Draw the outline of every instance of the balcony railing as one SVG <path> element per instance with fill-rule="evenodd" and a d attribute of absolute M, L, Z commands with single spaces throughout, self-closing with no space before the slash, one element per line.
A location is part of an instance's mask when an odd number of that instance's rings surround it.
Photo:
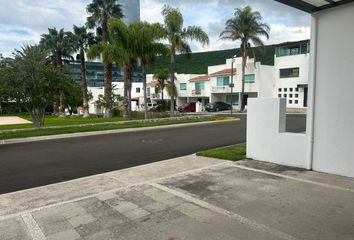
<path fill-rule="evenodd" d="M 203 90 L 192 90 L 192 96 L 205 96 L 205 91 Z"/>
<path fill-rule="evenodd" d="M 231 91 L 230 87 L 228 86 L 215 86 L 211 88 L 213 94 L 214 93 L 227 93 Z"/>

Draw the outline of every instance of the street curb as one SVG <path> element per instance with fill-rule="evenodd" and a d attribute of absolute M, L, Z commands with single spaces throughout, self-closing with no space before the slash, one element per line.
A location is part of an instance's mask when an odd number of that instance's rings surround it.
<path fill-rule="evenodd" d="M 91 136 L 104 135 L 111 134 L 124 133 L 144 131 L 149 131 L 159 129 L 178 128 L 187 126 L 191 126 L 206 125 L 216 123 L 213 121 L 204 121 L 206 122 L 185 123 L 175 124 L 160 126 L 147 127 L 131 128 L 111 130 L 96 131 L 88 132 L 75 133 L 65 134 L 54 135 L 44 136 L 33 137 L 23 138 L 8 139 L 0 140 L 0 146 L 3 145 L 15 144 L 20 143 L 25 143 L 42 141 L 51 140 L 56 140 L 72 138 Z"/>

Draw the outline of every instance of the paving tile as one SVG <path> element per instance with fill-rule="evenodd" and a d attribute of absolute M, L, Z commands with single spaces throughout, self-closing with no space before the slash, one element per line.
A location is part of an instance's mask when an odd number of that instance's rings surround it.
<path fill-rule="evenodd" d="M 133 210 L 139 208 L 139 206 L 131 202 L 127 201 L 120 201 L 116 200 L 113 202 L 109 202 L 109 205 L 116 210 L 121 213 L 125 213 Z"/>
<path fill-rule="evenodd" d="M 178 197 L 170 197 L 172 198 L 167 198 L 162 202 L 166 205 L 170 207 L 174 207 L 179 205 L 185 202 L 184 200 Z"/>
<path fill-rule="evenodd" d="M 85 240 L 115 240 L 116 238 L 114 237 L 112 232 L 108 230 L 103 230 L 105 231 L 101 231 L 85 238 Z"/>
<path fill-rule="evenodd" d="M 51 235 L 47 236 L 46 240 L 76 240 L 81 239 L 80 235 L 73 229 L 69 230 L 61 232 Z"/>
<path fill-rule="evenodd" d="M 23 221 L 21 217 L 15 217 L 17 218 L 13 218 L 0 221 L 0 239 L 3 240 L 32 240 L 24 222 Z"/>
<path fill-rule="evenodd" d="M 73 227 L 75 228 L 81 225 L 83 225 L 96 221 L 96 217 L 95 219 L 91 214 L 83 214 L 85 215 L 81 215 L 68 219 L 68 220 Z"/>
<path fill-rule="evenodd" d="M 169 207 L 164 204 L 159 202 L 155 202 L 153 203 L 145 206 L 142 208 L 150 212 L 154 213 L 162 211 L 168 208 Z"/>
<path fill-rule="evenodd" d="M 97 221 L 82 225 L 74 229 L 80 234 L 81 237 L 86 237 L 90 236 L 94 234 L 105 230 L 105 228 L 100 225 L 98 221 Z"/>
<path fill-rule="evenodd" d="M 128 218 L 132 220 L 134 220 L 148 216 L 151 213 L 141 208 L 137 208 L 130 211 L 127 211 L 123 213 L 122 214 L 126 216 Z"/>
<path fill-rule="evenodd" d="M 72 228 L 71 224 L 62 216 L 60 215 L 52 215 L 50 216 L 39 218 L 34 217 L 35 220 L 44 234 L 46 236 L 47 236 L 61 232 L 68 230 L 71 230 Z"/>
<path fill-rule="evenodd" d="M 111 228 L 121 224 L 125 222 L 129 221 L 129 219 L 123 215 L 115 211 L 110 215 L 106 215 L 102 217 L 97 219 L 98 223 L 104 228 Z"/>

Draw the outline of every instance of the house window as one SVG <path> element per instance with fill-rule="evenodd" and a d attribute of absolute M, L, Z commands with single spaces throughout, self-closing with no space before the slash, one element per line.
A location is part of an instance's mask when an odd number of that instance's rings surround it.
<path fill-rule="evenodd" d="M 136 88 L 136 93 L 140 93 L 140 88 Z"/>
<path fill-rule="evenodd" d="M 238 95 L 226 95 L 226 103 L 231 104 L 231 100 L 232 101 L 232 105 L 238 105 Z"/>
<path fill-rule="evenodd" d="M 284 92 L 287 92 L 287 88 L 284 88 Z"/>
<path fill-rule="evenodd" d="M 205 89 L 205 83 L 203 82 L 196 82 L 195 85 L 195 90 L 198 92 L 200 92 Z"/>
<path fill-rule="evenodd" d="M 245 77 L 245 83 L 255 83 L 255 74 L 246 74 Z"/>
<path fill-rule="evenodd" d="M 187 83 L 180 83 L 180 90 L 187 90 Z"/>
<path fill-rule="evenodd" d="M 225 86 L 229 86 L 230 82 L 230 77 L 226 76 L 227 77 L 217 77 L 217 88 L 220 89 L 224 89 Z"/>
<path fill-rule="evenodd" d="M 293 92 L 293 88 L 289 88 L 289 91 L 292 92 Z"/>
<path fill-rule="evenodd" d="M 289 100 L 289 104 L 292 104 L 293 101 L 291 100 Z"/>
<path fill-rule="evenodd" d="M 299 90 L 299 88 L 295 88 L 295 91 L 298 92 Z"/>
<path fill-rule="evenodd" d="M 278 88 L 278 92 L 281 92 L 282 90 L 282 88 Z"/>
<path fill-rule="evenodd" d="M 298 104 L 298 100 L 295 100 L 295 104 Z"/>
<path fill-rule="evenodd" d="M 289 94 L 289 97 L 292 98 L 293 96 L 293 94 Z"/>
<path fill-rule="evenodd" d="M 151 94 L 151 89 L 149 88 L 147 88 L 147 96 L 150 96 Z"/>
<path fill-rule="evenodd" d="M 287 98 L 287 94 L 284 94 L 283 97 L 286 98 Z"/>
<path fill-rule="evenodd" d="M 299 68 L 289 68 L 285 69 L 280 69 L 280 78 L 286 78 L 299 77 Z"/>
<path fill-rule="evenodd" d="M 278 94 L 278 96 L 280 99 L 282 95 L 280 94 Z"/>
<path fill-rule="evenodd" d="M 298 98 L 299 96 L 299 94 L 295 94 L 295 97 Z"/>

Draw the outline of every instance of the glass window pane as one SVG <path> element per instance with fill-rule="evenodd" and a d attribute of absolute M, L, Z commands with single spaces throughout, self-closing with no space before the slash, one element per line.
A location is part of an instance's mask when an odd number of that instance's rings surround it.
<path fill-rule="evenodd" d="M 187 84 L 185 83 L 180 83 L 180 90 L 187 90 Z"/>
<path fill-rule="evenodd" d="M 245 83 L 255 83 L 255 74 L 246 74 L 245 77 Z"/>

